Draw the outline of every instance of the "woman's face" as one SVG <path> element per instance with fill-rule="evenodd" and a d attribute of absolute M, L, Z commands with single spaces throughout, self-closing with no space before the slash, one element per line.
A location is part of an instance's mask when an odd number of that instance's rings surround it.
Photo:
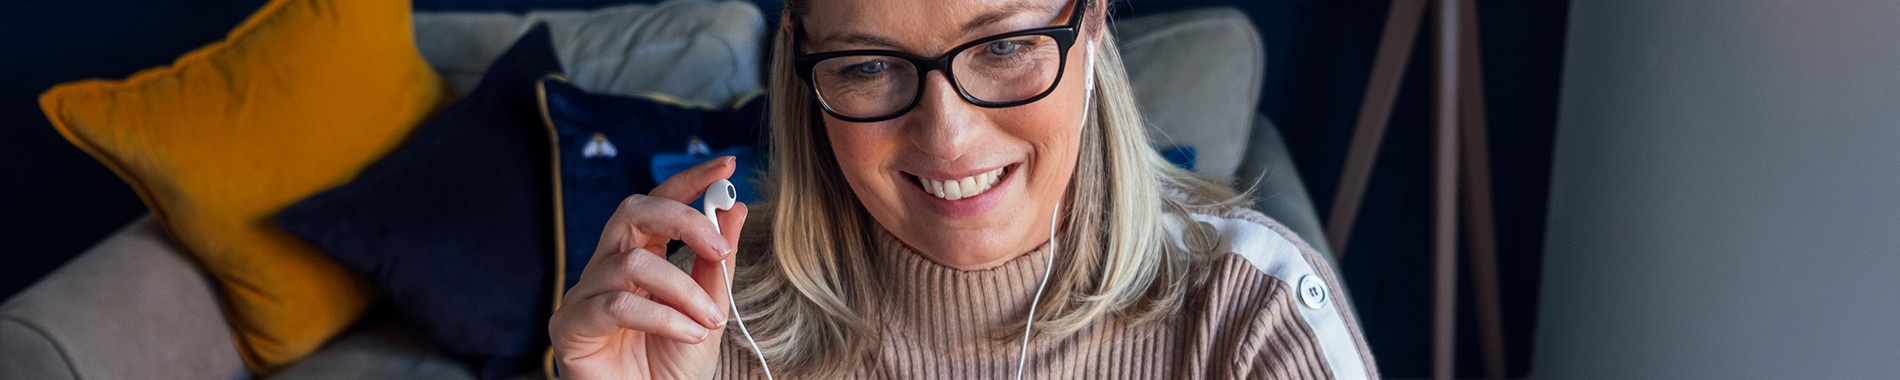
<path fill-rule="evenodd" d="M 898 238 L 941 264 L 964 269 L 983 269 L 997 266 L 1048 241 L 1052 212 L 1058 207 L 1075 168 L 1085 107 L 1084 73 L 1087 47 L 1096 36 L 1084 32 L 1069 51 L 1065 69 L 1052 93 L 1036 102 L 1007 108 L 984 108 L 965 101 L 940 70 L 927 73 L 915 108 L 897 118 L 871 123 L 846 122 L 825 114 L 824 127 L 843 173 L 858 198 L 876 220 Z M 1076 2 L 1060 0 L 812 0 L 803 19 L 805 53 L 863 49 L 897 50 L 934 58 L 963 43 L 1000 33 L 1065 24 Z M 960 194 L 937 195 L 934 187 L 947 185 L 955 180 Z"/>

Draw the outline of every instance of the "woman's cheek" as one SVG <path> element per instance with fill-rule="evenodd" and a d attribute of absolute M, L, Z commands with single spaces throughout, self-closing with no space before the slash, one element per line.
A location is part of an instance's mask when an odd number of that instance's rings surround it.
<path fill-rule="evenodd" d="M 1066 189 L 1079 150 L 1080 122 L 1072 113 L 1079 114 L 1069 107 L 1064 107 L 1063 97 L 1052 96 L 1044 100 L 1058 100 L 1049 102 L 1039 102 L 1019 107 L 1021 112 L 1014 112 L 1004 124 L 1012 135 L 1028 143 L 1033 149 L 1036 170 L 1032 185 L 1040 189 L 1039 193 L 1059 193 Z"/>
<path fill-rule="evenodd" d="M 897 140 L 882 131 L 889 129 L 881 123 L 875 124 L 854 124 L 826 119 L 827 134 L 834 155 L 851 188 L 867 203 L 871 203 L 872 199 L 887 198 L 896 199 L 895 187 L 883 180 L 886 176 L 882 174 L 893 153 L 893 149 Z"/>

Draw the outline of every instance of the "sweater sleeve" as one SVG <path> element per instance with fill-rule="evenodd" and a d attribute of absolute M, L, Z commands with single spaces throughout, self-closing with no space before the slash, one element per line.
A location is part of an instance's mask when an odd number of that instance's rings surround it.
<path fill-rule="evenodd" d="M 1233 377 L 1249 379 L 1334 379 L 1358 376 L 1337 371 L 1327 360 L 1321 338 L 1300 316 L 1297 309 L 1303 307 L 1285 284 L 1275 282 L 1272 297 L 1265 302 L 1270 306 L 1256 311 L 1236 349 Z M 1377 374 L 1368 367 L 1367 378 L 1377 378 Z M 1363 347 L 1363 343 L 1355 340 L 1354 347 Z M 1371 360 L 1368 354 L 1360 359 Z"/>
<path fill-rule="evenodd" d="M 1251 282 L 1228 286 L 1237 303 L 1250 304 L 1240 316 L 1238 338 L 1234 342 L 1233 377 L 1255 379 L 1379 379 L 1376 366 L 1346 295 L 1328 261 L 1289 230 L 1265 216 L 1248 209 L 1229 209 L 1221 212 L 1194 215 L 1196 220 L 1219 230 L 1221 249 L 1243 259 L 1246 265 L 1226 281 Z"/>

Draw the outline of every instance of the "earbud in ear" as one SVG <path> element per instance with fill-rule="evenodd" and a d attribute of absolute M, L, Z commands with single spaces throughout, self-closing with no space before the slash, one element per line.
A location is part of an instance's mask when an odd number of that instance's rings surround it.
<path fill-rule="evenodd" d="M 722 179 L 709 186 L 704 195 L 702 202 L 703 211 L 717 231 L 719 223 L 714 210 L 730 210 L 736 203 L 736 187 L 728 180 Z"/>
<path fill-rule="evenodd" d="M 1085 89 L 1086 93 L 1092 95 L 1095 84 L 1094 78 L 1095 74 L 1093 68 L 1095 61 L 1095 44 L 1092 40 L 1085 48 L 1087 57 L 1087 61 L 1085 67 Z"/>
<path fill-rule="evenodd" d="M 1089 110 L 1092 105 L 1095 85 L 1095 73 L 1093 69 L 1095 61 L 1095 42 L 1091 41 L 1085 47 L 1086 60 L 1084 84 L 1085 82 L 1085 100 L 1082 120 L 1078 125 L 1078 129 L 1085 129 L 1087 125 Z"/>

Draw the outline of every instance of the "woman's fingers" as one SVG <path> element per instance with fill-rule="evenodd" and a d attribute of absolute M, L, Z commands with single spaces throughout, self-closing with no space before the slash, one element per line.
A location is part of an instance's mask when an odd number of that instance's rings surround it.
<path fill-rule="evenodd" d="M 735 267 L 735 260 L 738 252 L 722 257 L 715 257 L 705 254 L 698 254 L 694 263 L 691 278 L 710 294 L 713 300 L 721 309 L 722 313 L 729 309 L 729 300 L 725 275 L 731 274 Z M 742 203 L 737 203 L 731 210 L 719 212 L 721 231 L 727 240 L 736 246 L 749 211 L 748 207 Z M 721 274 L 720 267 L 722 261 L 726 272 Z"/>
<path fill-rule="evenodd" d="M 744 221 L 749 213 L 749 209 L 747 205 L 741 202 L 735 202 L 731 209 L 714 211 L 719 221 L 719 228 L 717 232 L 729 247 L 736 247 L 743 228 Z M 699 260 L 707 260 L 711 261 L 728 260 L 731 256 L 731 252 L 723 252 L 707 251 L 694 247 L 693 252 Z"/>
<path fill-rule="evenodd" d="M 717 270 L 717 263 L 731 254 L 748 210 L 744 204 L 736 204 L 729 210 L 717 214 L 718 227 L 701 212 L 686 205 L 700 197 L 709 185 L 732 174 L 736 168 L 735 158 L 721 156 L 675 175 L 653 191 L 651 196 L 633 195 L 624 200 L 607 223 L 596 251 L 577 285 L 568 294 L 554 322 L 568 336 L 606 336 L 624 328 L 651 333 L 683 342 L 698 343 L 727 320 L 724 280 L 703 278 L 697 269 L 692 277 L 680 271 L 658 254 L 669 240 L 681 240 L 694 250 L 700 260 L 713 263 L 696 267 Z"/>
<path fill-rule="evenodd" d="M 731 246 L 736 247 L 741 236 L 743 226 L 749 213 L 749 208 L 744 202 L 736 202 L 730 209 L 717 212 L 717 217 L 719 225 L 719 230 L 723 237 Z"/>
<path fill-rule="evenodd" d="M 703 257 L 710 256 L 716 259 L 730 252 L 733 241 L 725 240 L 700 210 L 695 210 L 686 205 L 703 195 L 706 188 L 718 180 L 730 177 L 736 169 L 736 159 L 730 155 L 710 160 L 675 174 L 652 191 L 652 195 L 633 195 L 624 200 L 605 226 L 595 253 L 619 252 L 642 247 L 655 252 L 664 252 L 660 248 L 669 240 L 681 240 Z"/>
<path fill-rule="evenodd" d="M 668 199 L 639 195 L 634 195 L 623 201 L 620 207 L 608 221 L 595 255 L 663 245 L 668 240 L 681 240 L 701 254 L 713 254 L 722 257 L 731 250 L 732 242 L 727 241 L 701 212 L 679 202 Z"/>
<path fill-rule="evenodd" d="M 736 158 L 732 156 L 722 156 L 702 163 L 695 166 L 674 174 L 657 186 L 650 192 L 652 196 L 676 201 L 685 204 L 689 204 L 701 197 L 706 189 L 718 180 L 730 178 L 736 170 Z"/>
<path fill-rule="evenodd" d="M 615 291 L 595 295 L 571 305 L 555 315 L 554 325 L 563 330 L 554 332 L 556 336 L 602 337 L 617 333 L 621 328 L 665 337 L 679 342 L 697 344 L 705 341 L 711 331 L 675 309 L 629 292 Z"/>
<path fill-rule="evenodd" d="M 631 251 L 608 255 L 591 263 L 571 293 L 574 297 L 590 298 L 600 294 L 619 292 L 642 292 L 649 294 L 708 328 L 718 327 L 725 324 L 724 305 L 716 302 L 709 290 L 668 261 L 644 250 L 636 249 Z"/>

